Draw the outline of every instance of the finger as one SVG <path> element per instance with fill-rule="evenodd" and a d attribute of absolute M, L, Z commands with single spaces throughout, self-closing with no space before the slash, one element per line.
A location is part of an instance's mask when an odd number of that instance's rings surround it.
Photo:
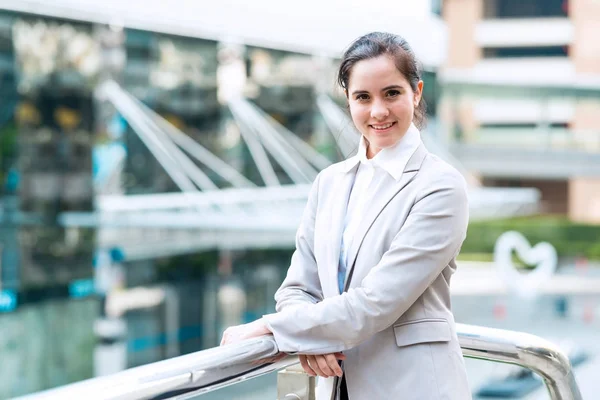
<path fill-rule="evenodd" d="M 325 355 L 317 355 L 316 358 L 318 364 L 321 371 L 326 374 L 326 377 L 330 377 L 335 375 L 334 371 L 331 368 Z M 335 363 L 337 364 L 337 360 Z"/>
<path fill-rule="evenodd" d="M 221 345 L 223 345 L 231 343 L 232 335 L 232 327 L 227 327 L 223 332 L 222 336 Z"/>
<path fill-rule="evenodd" d="M 299 355 L 299 359 L 301 366 L 305 372 L 311 376 L 315 376 L 316 374 L 309 365 L 308 362 L 307 357 L 304 355 Z"/>
<path fill-rule="evenodd" d="M 338 363 L 337 359 L 335 354 L 327 354 L 323 356 L 327 364 L 332 371 L 335 376 L 341 377 L 342 375 L 342 370 Z"/>
<path fill-rule="evenodd" d="M 335 355 L 336 359 L 341 360 L 345 360 L 346 358 L 346 357 L 343 353 L 339 352 L 335 352 L 337 353 L 331 353 Z"/>
<path fill-rule="evenodd" d="M 313 355 L 307 355 L 308 362 L 310 366 L 317 375 L 323 377 L 327 377 L 325 373 L 321 370 L 317 360 L 317 356 Z"/>
<path fill-rule="evenodd" d="M 305 355 L 300 355 L 299 357 L 300 363 L 305 372 L 311 376 L 316 376 L 316 374 L 314 370 L 309 366 L 307 358 Z"/>

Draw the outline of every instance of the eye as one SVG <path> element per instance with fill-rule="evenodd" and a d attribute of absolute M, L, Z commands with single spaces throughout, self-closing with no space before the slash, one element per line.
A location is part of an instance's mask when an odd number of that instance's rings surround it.
<path fill-rule="evenodd" d="M 399 95 L 400 95 L 400 91 L 393 89 L 386 92 L 386 97 L 395 97 Z"/>
<path fill-rule="evenodd" d="M 356 95 L 356 100 L 361 101 L 365 101 L 369 99 L 369 95 L 364 93 L 363 93 Z"/>

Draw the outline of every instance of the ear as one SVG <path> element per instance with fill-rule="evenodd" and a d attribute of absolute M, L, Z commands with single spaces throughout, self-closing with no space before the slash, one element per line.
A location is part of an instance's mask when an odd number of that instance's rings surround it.
<path fill-rule="evenodd" d="M 349 99 L 348 97 L 348 93 L 347 89 L 343 89 L 343 91 L 347 101 L 346 102 L 346 109 L 350 109 Z"/>
<path fill-rule="evenodd" d="M 420 103 L 423 91 L 423 87 L 424 83 L 422 80 L 420 80 L 417 85 L 417 89 L 414 93 L 414 107 L 418 107 L 419 103 Z"/>

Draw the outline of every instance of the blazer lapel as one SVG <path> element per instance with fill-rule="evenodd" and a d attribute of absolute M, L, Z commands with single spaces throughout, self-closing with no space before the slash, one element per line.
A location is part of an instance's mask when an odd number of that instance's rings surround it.
<path fill-rule="evenodd" d="M 328 254 L 328 269 L 329 283 L 335 287 L 334 293 L 339 293 L 337 276 L 339 265 L 339 259 L 341 247 L 341 241 L 349 198 L 356 174 L 356 166 L 348 171 L 344 171 L 342 175 L 336 180 L 332 188 L 332 199 L 330 204 L 331 214 L 331 220 L 329 226 L 324 228 L 332 230 L 329 235 L 330 239 Z"/>
<path fill-rule="evenodd" d="M 364 208 L 365 213 L 356 231 L 348 251 L 348 262 L 349 270 L 345 285 L 345 290 L 348 289 L 352 276 L 357 255 L 365 236 L 372 225 L 381 212 L 386 206 L 416 175 L 427 153 L 428 152 L 422 143 L 411 157 L 404 170 L 399 180 L 395 181 L 391 176 L 386 177 L 379 186 L 370 193 L 367 198 L 367 202 Z"/>

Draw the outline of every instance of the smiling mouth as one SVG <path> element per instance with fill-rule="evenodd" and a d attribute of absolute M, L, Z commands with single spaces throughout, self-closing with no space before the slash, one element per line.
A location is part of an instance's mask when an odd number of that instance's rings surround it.
<path fill-rule="evenodd" d="M 386 130 L 390 128 L 394 125 L 396 124 L 396 122 L 392 122 L 390 123 L 378 125 L 370 125 L 370 127 L 377 131 L 382 131 Z"/>

